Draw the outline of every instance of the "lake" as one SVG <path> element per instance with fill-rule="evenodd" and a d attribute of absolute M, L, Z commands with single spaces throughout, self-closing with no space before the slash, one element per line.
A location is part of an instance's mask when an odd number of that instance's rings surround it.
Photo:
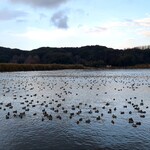
<path fill-rule="evenodd" d="M 72 70 L 25 72 L 0 73 L 0 150 L 81 150 L 114 150 L 118 149 L 122 150 L 126 150 L 130 149 L 135 150 L 150 150 L 150 70 L 146 69 L 138 70 L 127 70 L 118 69 L 114 70 Z"/>

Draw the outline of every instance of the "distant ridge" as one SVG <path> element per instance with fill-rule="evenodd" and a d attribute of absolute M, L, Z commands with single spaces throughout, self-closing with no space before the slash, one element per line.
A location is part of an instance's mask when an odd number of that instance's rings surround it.
<path fill-rule="evenodd" d="M 124 50 L 118 49 L 109 48 L 105 46 L 102 46 L 96 45 L 94 46 L 88 46 L 78 47 L 58 48 L 52 47 L 54 48 L 48 47 L 40 47 L 40 48 L 29 51 L 21 50 L 17 49 L 13 49 L 2 47 L 0 47 L 0 63 L 6 63 L 27 64 L 55 64 L 74 65 L 81 65 L 89 67 L 96 67 L 113 66 L 117 66 L 121 67 L 132 66 L 143 64 L 150 64 L 150 46 L 145 46 L 132 48 Z"/>
<path fill-rule="evenodd" d="M 143 50 L 150 49 L 150 45 L 145 45 L 147 46 L 143 46 L 133 47 L 135 48 Z"/>

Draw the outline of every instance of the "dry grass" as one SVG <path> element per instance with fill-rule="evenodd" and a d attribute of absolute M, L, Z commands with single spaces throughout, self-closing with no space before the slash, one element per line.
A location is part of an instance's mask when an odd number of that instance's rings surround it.
<path fill-rule="evenodd" d="M 84 69 L 86 68 L 82 65 L 69 65 L 53 64 L 0 64 L 0 72 L 4 72 L 19 71 L 40 71 L 53 70 L 68 69 Z"/>
<path fill-rule="evenodd" d="M 8 63 L 10 64 L 0 64 L 0 72 L 4 72 L 21 71 L 44 71 L 53 70 L 70 69 L 146 69 L 150 68 L 150 64 L 145 64 L 133 66 L 125 67 L 115 67 L 113 66 L 109 68 L 105 67 L 100 68 L 86 67 L 82 65 L 78 64 L 80 65 L 70 65 L 54 64 L 12 64 Z"/>

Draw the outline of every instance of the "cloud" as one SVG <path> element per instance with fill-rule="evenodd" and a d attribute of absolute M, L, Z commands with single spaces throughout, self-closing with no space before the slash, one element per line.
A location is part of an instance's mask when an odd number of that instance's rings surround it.
<path fill-rule="evenodd" d="M 140 26 L 149 27 L 150 27 L 150 18 L 142 18 L 144 19 L 134 20 L 134 23 Z"/>
<path fill-rule="evenodd" d="M 150 27 L 150 17 L 146 17 L 148 18 L 137 19 L 133 20 L 129 19 L 126 19 L 126 22 L 130 25 L 135 25 L 133 26 L 137 25 L 136 26 L 146 27 Z"/>
<path fill-rule="evenodd" d="M 150 31 L 143 31 L 141 32 L 140 33 L 140 34 L 145 36 L 146 37 L 150 37 Z"/>
<path fill-rule="evenodd" d="M 16 22 L 21 23 L 26 23 L 28 21 L 25 19 L 16 19 Z"/>
<path fill-rule="evenodd" d="M 39 14 L 40 20 L 43 19 L 47 18 L 47 16 L 43 13 L 41 13 Z"/>
<path fill-rule="evenodd" d="M 32 6 L 33 7 L 37 7 L 52 8 L 57 7 L 64 3 L 65 3 L 69 0 L 9 0 L 10 2 L 15 3 L 20 3 Z"/>
<path fill-rule="evenodd" d="M 66 30 L 54 29 L 56 30 L 50 30 L 35 28 L 28 28 L 26 32 L 23 33 L 13 34 L 13 36 L 20 37 L 20 38 L 23 37 L 31 40 L 38 41 L 42 41 L 47 42 L 48 40 L 48 42 L 61 39 L 61 40 L 67 38 L 69 38 L 77 34 L 76 30 L 72 29 Z"/>
<path fill-rule="evenodd" d="M 58 28 L 63 29 L 67 29 L 68 27 L 68 17 L 65 13 L 64 11 L 60 11 L 55 13 L 54 13 L 52 17 L 51 16 L 51 20 L 52 24 Z"/>
<path fill-rule="evenodd" d="M 24 17 L 28 15 L 29 14 L 23 11 L 17 10 L 13 10 L 3 9 L 1 10 L 0 11 L 0 20 L 3 21 L 9 20 L 16 19 Z"/>
<path fill-rule="evenodd" d="M 87 32 L 88 33 L 99 33 L 103 32 L 107 30 L 107 28 L 103 27 L 95 27 L 93 28 L 89 28 Z"/>
<path fill-rule="evenodd" d="M 131 25 L 135 28 L 133 29 L 137 29 L 137 33 L 138 35 L 142 35 L 146 37 L 150 37 L 150 29 L 149 31 L 150 23 L 150 17 L 146 17 L 148 18 L 144 18 L 132 20 L 125 20 L 129 23 L 130 27 Z"/>

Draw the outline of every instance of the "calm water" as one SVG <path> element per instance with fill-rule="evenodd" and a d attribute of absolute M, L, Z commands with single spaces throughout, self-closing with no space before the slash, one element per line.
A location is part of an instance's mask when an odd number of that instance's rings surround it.
<path fill-rule="evenodd" d="M 99 150 L 104 149 L 108 150 L 117 149 L 126 150 L 130 149 L 141 150 L 150 150 L 150 70 L 79 70 L 63 70 L 62 71 L 32 72 L 0 73 L 0 150 L 77 150 Z M 129 123 L 129 118 L 133 119 L 133 123 Z"/>

